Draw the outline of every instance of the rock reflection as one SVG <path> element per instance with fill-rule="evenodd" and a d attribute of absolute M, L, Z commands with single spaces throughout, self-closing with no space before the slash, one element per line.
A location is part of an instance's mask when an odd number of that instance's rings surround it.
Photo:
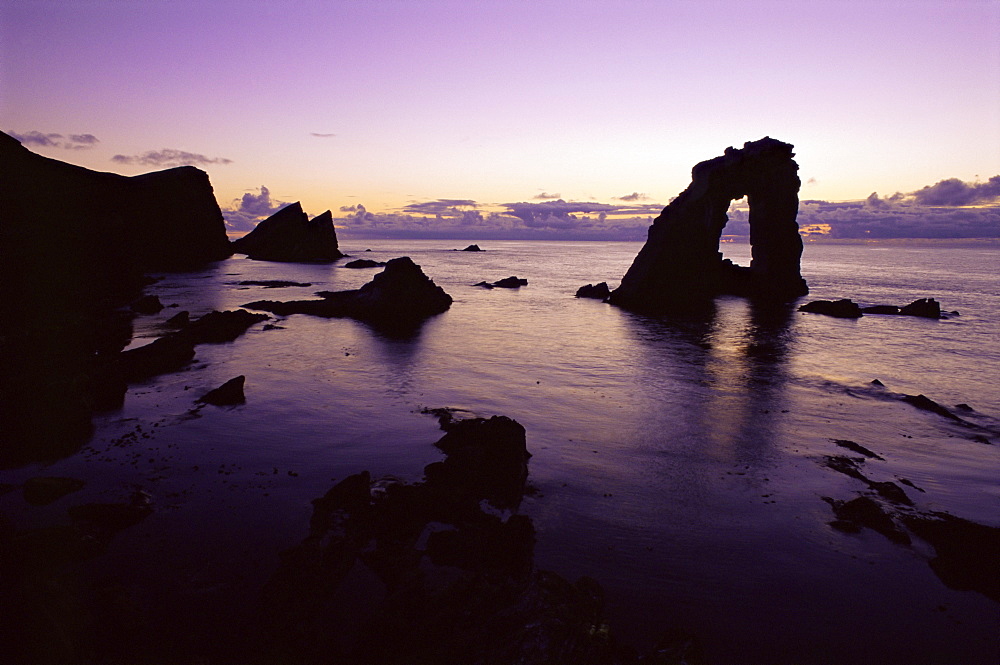
<path fill-rule="evenodd" d="M 704 304 L 700 309 L 656 317 L 629 315 L 632 332 L 643 347 L 639 381 L 649 390 L 647 416 L 655 421 L 664 420 L 663 426 L 654 425 L 654 431 L 672 431 L 676 437 L 698 441 L 717 460 L 753 464 L 773 446 L 775 417 L 786 409 L 785 390 L 793 313 L 791 306 L 750 302 L 742 299 L 722 297 Z"/>

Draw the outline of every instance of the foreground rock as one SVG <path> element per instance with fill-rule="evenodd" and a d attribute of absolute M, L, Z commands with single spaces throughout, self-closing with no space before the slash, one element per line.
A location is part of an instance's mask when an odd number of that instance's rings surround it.
<path fill-rule="evenodd" d="M 575 297 L 580 298 L 589 298 L 603 300 L 609 298 L 611 292 L 606 282 L 602 282 L 598 284 L 588 284 L 581 287 L 576 292 Z"/>
<path fill-rule="evenodd" d="M 522 427 L 507 417 L 461 421 L 443 420 L 447 433 L 437 444 L 448 457 L 427 467 L 425 482 L 374 481 L 366 471 L 347 477 L 315 501 L 308 536 L 300 545 L 283 553 L 280 567 L 265 586 L 261 601 L 258 654 L 264 653 L 266 662 L 411 663 L 516 663 L 538 665 L 554 663 L 607 664 L 639 662 L 634 652 L 621 646 L 609 635 L 603 614 L 603 592 L 597 582 L 585 577 L 573 584 L 553 572 L 533 569 L 534 526 L 528 517 L 511 513 L 502 518 L 481 509 L 482 502 L 496 500 L 512 510 L 521 500 L 528 456 Z M 349 573 L 361 566 L 378 579 L 383 592 L 371 600 L 365 613 L 352 610 L 358 594 L 341 588 Z M 334 624 L 327 607 L 339 607 L 344 618 Z"/>
<path fill-rule="evenodd" d="M 281 315 L 300 313 L 326 317 L 347 317 L 361 320 L 386 329 L 405 329 L 418 325 L 427 318 L 443 312 L 450 308 L 453 299 L 446 292 L 423 273 L 419 266 L 408 257 L 401 257 L 388 261 L 384 270 L 359 289 L 335 292 L 318 292 L 323 300 L 279 301 L 256 301 L 242 305 L 247 308 L 268 311 Z"/>
<path fill-rule="evenodd" d="M 332 262 L 344 257 L 339 248 L 330 210 L 309 220 L 298 201 L 281 209 L 258 224 L 254 230 L 232 243 L 234 252 L 246 254 L 251 259 L 286 262 Z"/>
<path fill-rule="evenodd" d="M 33 154 L 10 136 L 0 133 L 0 274 L 0 303 L 6 316 L 0 322 L 0 375 L 17 378 L 0 382 L 0 467 L 53 459 L 72 453 L 91 435 L 91 413 L 115 401 L 96 387 L 113 368 L 115 357 L 131 336 L 131 323 L 115 310 L 141 297 L 145 271 L 190 269 L 231 255 L 222 215 L 206 173 L 190 166 L 131 177 L 93 171 Z"/>
<path fill-rule="evenodd" d="M 719 294 L 735 294 L 776 301 L 790 301 L 809 292 L 800 272 L 800 258 L 803 247 L 796 221 L 800 183 L 791 145 L 766 137 L 758 141 L 745 143 L 742 149 L 727 148 L 724 155 L 698 164 L 692 169 L 692 184 L 666 207 L 650 228 L 647 241 L 609 300 L 611 304 L 640 311 L 663 312 L 680 305 L 696 303 Z M 741 267 L 723 259 L 719 248 L 730 202 L 745 196 L 749 200 L 752 259 L 750 267 Z"/>
<path fill-rule="evenodd" d="M 121 353 L 117 362 L 124 383 L 130 383 L 182 369 L 194 359 L 196 344 L 213 343 L 223 343 L 233 341 L 254 325 L 269 318 L 265 315 L 248 312 L 244 310 L 213 311 L 188 324 L 177 331 L 156 339 L 148 344 Z"/>

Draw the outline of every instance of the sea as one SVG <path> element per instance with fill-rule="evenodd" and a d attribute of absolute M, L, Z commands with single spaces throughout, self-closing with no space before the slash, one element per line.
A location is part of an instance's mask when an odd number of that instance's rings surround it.
<path fill-rule="evenodd" d="M 519 508 L 536 527 L 535 566 L 573 580 L 587 575 L 604 588 L 608 632 L 646 652 L 669 630 L 691 635 L 702 644 L 707 662 L 718 664 L 866 663 L 996 663 L 1000 661 L 1000 604 L 975 591 L 950 588 L 934 572 L 935 549 L 919 539 L 902 546 L 867 528 L 852 534 L 832 528 L 832 503 L 871 493 L 864 483 L 827 466 L 827 456 L 854 455 L 836 443 L 852 440 L 880 456 L 864 461 L 865 476 L 899 484 L 921 513 L 941 512 L 1000 528 L 1000 246 L 992 243 L 897 242 L 806 242 L 801 265 L 812 299 L 850 298 L 862 305 L 895 304 L 933 296 L 949 314 L 942 320 L 876 314 L 850 320 L 794 311 L 762 311 L 740 297 L 719 297 L 706 312 L 643 316 L 573 294 L 584 284 L 606 281 L 614 289 L 642 245 L 634 242 L 476 240 L 484 252 L 459 251 L 473 240 L 346 239 L 340 248 L 351 256 L 381 261 L 409 255 L 455 302 L 409 337 L 387 336 L 356 320 L 293 315 L 258 324 L 232 343 L 200 345 L 189 368 L 130 386 L 123 409 L 95 416 L 96 433 L 80 453 L 56 462 L 0 472 L 0 481 L 16 484 L 36 475 L 85 478 L 85 488 L 46 507 L 27 507 L 16 491 L 0 497 L 0 509 L 18 529 L 60 522 L 69 502 L 120 501 L 141 490 L 155 507 L 149 518 L 117 535 L 104 555 L 78 567 L 83 582 L 114 576 L 150 621 L 170 621 L 176 645 L 210 642 L 238 620 L 277 565 L 279 554 L 307 536 L 312 503 L 340 479 L 367 469 L 375 478 L 419 482 L 425 466 L 444 457 L 434 444 L 443 434 L 427 409 L 453 408 L 459 417 L 505 415 L 524 425 L 530 457 L 527 495 Z M 134 348 L 170 331 L 165 319 L 184 309 L 193 317 L 255 301 L 306 299 L 317 291 L 359 288 L 380 269 L 259 261 L 238 255 L 197 272 L 165 274 L 149 288 L 168 308 L 135 320 Z M 197 397 L 238 375 L 245 375 L 246 404 L 233 407 L 198 406 Z M 345 601 L 365 612 L 379 601 L 375 576 L 358 569 L 346 581 Z M 961 416 L 961 423 L 905 403 L 902 395 L 924 395 Z M 749 265 L 749 244 L 723 243 L 725 257 Z M 528 280 L 518 289 L 474 287 L 512 275 Z M 269 288 L 241 281 L 290 280 L 309 285 Z"/>

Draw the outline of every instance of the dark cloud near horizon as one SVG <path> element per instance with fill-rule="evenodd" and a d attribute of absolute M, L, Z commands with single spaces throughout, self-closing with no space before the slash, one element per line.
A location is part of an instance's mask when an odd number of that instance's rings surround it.
<path fill-rule="evenodd" d="M 164 149 L 157 151 L 148 151 L 140 155 L 128 155 L 116 154 L 110 160 L 120 164 L 164 167 L 173 167 L 189 165 L 198 166 L 217 164 L 231 164 L 232 160 L 220 157 L 211 158 L 204 155 L 173 149 Z"/>
<path fill-rule="evenodd" d="M 540 200 L 561 199 L 561 194 L 555 193 L 557 194 L 550 194 L 543 192 L 533 197 L 534 200 Z"/>
<path fill-rule="evenodd" d="M 407 205 L 401 210 L 405 213 L 416 214 L 428 214 L 433 215 L 440 214 L 459 213 L 458 208 L 478 207 L 478 204 L 473 200 L 443 199 L 425 202 L 413 203 Z"/>
<path fill-rule="evenodd" d="M 310 132 L 310 136 L 321 138 L 331 138 L 337 135 L 333 133 L 322 133 Z"/>
<path fill-rule="evenodd" d="M 6 132 L 24 145 L 33 145 L 41 147 L 54 147 L 75 150 L 88 149 L 93 147 L 100 140 L 92 134 L 71 134 L 67 137 L 58 133 L 43 133 L 37 130 L 33 130 L 22 134 L 12 131 Z"/>
<path fill-rule="evenodd" d="M 245 193 L 241 198 L 234 201 L 232 207 L 222 209 L 223 216 L 229 229 L 237 231 L 248 231 L 253 229 L 258 221 L 271 215 L 278 210 L 289 204 L 285 202 L 272 200 L 268 188 L 262 185 L 257 194 L 250 192 Z"/>
<path fill-rule="evenodd" d="M 967 183 L 955 178 L 946 179 L 916 191 L 912 194 L 916 204 L 931 206 L 959 206 L 990 203 L 1000 199 L 1000 175 L 991 177 L 986 183 Z"/>
<path fill-rule="evenodd" d="M 630 202 L 637 201 L 646 201 L 651 198 L 646 194 L 635 191 L 633 193 L 619 197 L 612 197 L 616 200 L 626 201 Z"/>

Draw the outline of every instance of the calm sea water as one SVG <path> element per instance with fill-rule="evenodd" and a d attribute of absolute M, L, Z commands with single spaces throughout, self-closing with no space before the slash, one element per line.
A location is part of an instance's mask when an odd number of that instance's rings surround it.
<path fill-rule="evenodd" d="M 793 312 L 775 317 L 737 298 L 719 298 L 708 315 L 649 318 L 572 296 L 581 284 L 605 281 L 615 288 L 641 243 L 481 241 L 484 253 L 451 251 L 467 241 L 345 240 L 341 248 L 357 257 L 385 260 L 406 254 L 455 299 L 451 310 L 427 322 L 415 339 L 389 339 L 354 321 L 295 315 L 256 327 L 232 344 L 198 346 L 197 361 L 187 370 L 131 387 L 124 410 L 98 417 L 98 433 L 83 453 L 52 465 L 2 473 L 7 483 L 42 474 L 88 478 L 75 500 L 119 500 L 137 487 L 151 494 L 157 509 L 151 517 L 117 538 L 108 554 L 81 573 L 96 576 L 113 571 L 149 605 L 206 603 L 223 614 L 248 601 L 277 564 L 277 552 L 304 538 L 313 500 L 339 479 L 362 470 L 414 481 L 441 455 L 432 445 L 442 434 L 423 407 L 453 407 L 483 416 L 506 414 L 527 428 L 531 493 L 521 507 L 537 528 L 536 565 L 572 578 L 589 574 L 606 588 L 612 632 L 640 648 L 648 648 L 667 627 L 678 627 L 701 636 L 714 663 L 995 663 L 1000 655 L 1000 606 L 977 593 L 946 588 L 927 565 L 934 552 L 921 543 L 903 548 L 868 530 L 851 536 L 829 528 L 832 511 L 822 497 L 849 500 L 865 489 L 860 482 L 822 466 L 823 456 L 843 453 L 833 439 L 855 440 L 886 458 L 864 466 L 872 480 L 908 480 L 925 492 L 906 489 L 921 511 L 937 510 L 1000 527 L 1000 446 L 973 441 L 969 430 L 890 398 L 891 393 L 924 394 L 944 405 L 970 404 L 969 420 L 995 430 L 1000 424 L 1000 251 L 991 247 L 807 244 L 802 265 L 814 299 L 850 297 L 863 304 L 900 304 L 930 296 L 962 314 L 942 321 L 870 315 L 854 322 Z M 377 271 L 263 262 L 235 257 L 202 272 L 168 275 L 150 290 L 194 316 L 264 298 L 286 300 L 311 297 L 314 291 L 357 288 Z M 239 374 L 246 375 L 246 405 L 193 410 L 195 397 Z M 25 525 L 58 521 L 65 512 L 60 503 L 19 513 L 14 493 L 0 503 Z M 136 346 L 162 333 L 171 308 L 136 321 Z M 238 281 L 271 279 L 309 282 L 313 286 L 273 289 L 239 286 Z M 524 288 L 485 290 L 471 285 L 514 275 L 530 280 Z M 193 641 L 215 628 L 194 610 L 184 631 Z M 748 265 L 749 245 L 725 244 L 726 256 Z"/>

